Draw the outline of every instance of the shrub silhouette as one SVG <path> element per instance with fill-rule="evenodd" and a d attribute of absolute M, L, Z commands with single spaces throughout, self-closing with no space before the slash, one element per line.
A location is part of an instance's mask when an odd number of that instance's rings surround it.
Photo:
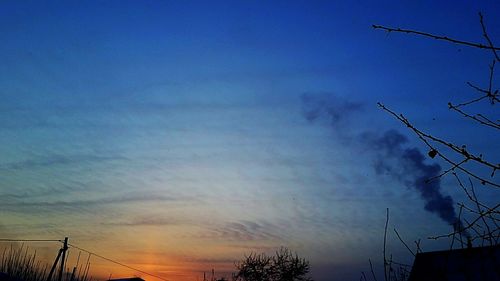
<path fill-rule="evenodd" d="M 313 280 L 307 276 L 310 270 L 309 261 L 303 258 L 298 257 L 297 253 L 293 253 L 288 249 L 283 247 L 275 252 L 275 255 L 269 256 L 263 253 L 261 254 L 252 253 L 241 261 L 235 264 L 238 271 L 233 278 L 239 281 L 306 281 Z"/>

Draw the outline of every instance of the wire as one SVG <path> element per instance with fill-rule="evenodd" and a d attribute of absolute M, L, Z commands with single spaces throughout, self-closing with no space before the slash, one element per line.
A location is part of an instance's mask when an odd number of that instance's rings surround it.
<path fill-rule="evenodd" d="M 82 248 L 77 246 L 73 244 L 68 243 L 68 245 L 72 247 L 88 253 L 89 255 L 93 255 L 100 258 L 119 265 L 147 275 L 166 281 L 170 281 L 170 280 L 163 278 L 159 276 L 127 265 L 114 260 L 110 259 L 98 254 Z M 12 239 L 0 238 L 0 242 L 57 242 L 64 243 L 64 241 L 62 240 L 50 239 Z"/>
<path fill-rule="evenodd" d="M 88 253 L 95 256 L 108 261 L 119 265 L 133 270 L 141 273 L 146 274 L 153 277 L 166 281 L 171 281 L 154 274 L 149 273 L 144 271 L 127 265 L 113 260 L 100 255 L 90 251 L 77 246 L 73 244 L 68 243 L 68 245 L 72 247 Z"/>
<path fill-rule="evenodd" d="M 62 242 L 60 243 L 64 242 L 62 240 L 48 239 L 6 239 L 0 238 L 0 242 Z"/>

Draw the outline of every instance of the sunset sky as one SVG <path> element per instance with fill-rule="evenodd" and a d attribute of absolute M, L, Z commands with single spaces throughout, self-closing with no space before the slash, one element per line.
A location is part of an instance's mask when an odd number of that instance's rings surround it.
<path fill-rule="evenodd" d="M 70 243 L 170 280 L 200 280 L 213 269 L 220 275 L 233 271 L 235 261 L 252 252 L 270 253 L 284 245 L 310 261 L 315 281 L 358 280 L 361 272 L 369 270 L 368 257 L 380 266 L 386 207 L 391 209 L 389 250 L 403 262 L 412 263 L 410 256 L 393 235 L 394 226 L 408 242 L 421 238 L 424 250 L 442 249 L 448 243 L 425 240 L 428 235 L 445 233 L 452 228 L 439 214 L 427 211 L 419 193 L 393 174 L 399 172 L 412 178 L 404 168 L 391 174 L 391 167 L 401 167 L 400 159 L 382 144 L 384 137 L 397 136 L 402 148 L 417 148 L 426 156 L 426 149 L 403 125 L 376 106 L 378 101 L 405 115 L 425 130 L 468 144 L 475 151 L 499 156 L 498 137 L 490 137 L 446 108 L 449 101 L 459 102 L 478 95 L 465 85 L 468 80 L 486 86 L 491 53 L 413 36 L 373 30 L 372 24 L 415 29 L 485 44 L 477 12 L 482 11 L 491 36 L 500 45 L 500 1 L 297 1 L 0 1 L 0 238 L 39 239 L 70 239 Z M 101 278 L 139 276 L 149 281 L 156 279 L 93 257 L 91 272 Z M 465 198 L 450 177 L 441 182 L 441 192 L 459 202 Z M 59 244 L 35 243 L 28 245 L 38 250 L 51 263 Z M 485 190 L 478 191 L 485 200 L 497 200 Z M 79 254 L 75 248 L 69 250 L 71 262 Z M 443 164 L 428 158 L 425 165 Z"/>

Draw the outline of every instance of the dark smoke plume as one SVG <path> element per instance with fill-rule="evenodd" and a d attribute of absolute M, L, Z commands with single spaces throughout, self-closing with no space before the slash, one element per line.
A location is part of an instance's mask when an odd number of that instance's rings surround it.
<path fill-rule="evenodd" d="M 325 94 L 321 95 L 303 94 L 301 97 L 304 117 L 310 122 L 314 121 L 322 116 L 327 116 L 332 126 L 337 128 L 349 118 L 353 112 L 360 111 L 363 107 L 362 103 L 348 101 L 335 96 Z"/>
<path fill-rule="evenodd" d="M 454 208 L 454 201 L 450 196 L 446 196 L 441 193 L 441 182 L 438 176 L 441 172 L 441 168 L 439 164 L 425 164 L 426 156 L 417 148 L 409 148 L 405 146 L 409 140 L 402 134 L 395 130 L 390 130 L 382 133 L 365 132 L 357 136 L 348 136 L 352 141 L 351 145 L 357 144 L 362 146 L 364 151 L 369 151 L 370 156 L 374 158 L 373 167 L 376 173 L 380 175 L 385 174 L 395 179 L 406 186 L 417 191 L 425 202 L 424 209 L 428 211 L 436 214 L 443 220 L 454 227 L 455 230 L 463 229 L 463 225 L 458 218 Z M 308 96 L 303 99 L 305 118 L 310 121 L 314 121 L 323 115 L 330 120 L 333 130 L 345 133 L 343 129 L 336 126 L 344 121 L 343 118 L 349 118 L 349 114 L 360 109 L 361 104 L 343 101 L 337 99 L 338 103 L 327 103 L 323 100 L 315 100 L 314 97 Z M 346 136 L 341 136 L 342 139 L 346 139 Z M 332 99 L 329 101 L 336 101 L 336 99 Z M 317 105 L 316 109 L 313 105 Z"/>
<path fill-rule="evenodd" d="M 439 178 L 435 178 L 441 173 L 441 168 L 439 164 L 426 164 L 424 154 L 417 148 L 405 148 L 403 145 L 408 142 L 407 138 L 400 133 L 394 130 L 388 130 L 380 136 L 369 137 L 365 134 L 366 143 L 374 150 L 375 158 L 374 167 L 377 174 L 386 173 L 404 184 L 417 190 L 425 202 L 425 210 L 436 214 L 447 223 L 454 225 L 458 222 L 458 218 L 455 212 L 453 199 L 449 196 L 444 196 L 441 192 L 441 182 Z"/>

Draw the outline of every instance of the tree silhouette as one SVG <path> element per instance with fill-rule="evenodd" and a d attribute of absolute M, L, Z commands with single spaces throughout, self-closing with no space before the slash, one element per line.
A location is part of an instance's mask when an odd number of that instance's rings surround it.
<path fill-rule="evenodd" d="M 500 241 L 500 208 L 499 197 L 500 185 L 497 172 L 500 168 L 500 161 L 491 153 L 477 153 L 473 152 L 462 141 L 445 139 L 416 126 L 404 114 L 399 114 L 379 101 L 378 106 L 399 121 L 415 134 L 420 141 L 428 148 L 428 156 L 433 159 L 438 158 L 448 164 L 448 168 L 425 181 L 429 183 L 450 175 L 456 180 L 457 186 L 464 192 L 467 203 L 458 203 L 459 210 L 457 221 L 453 224 L 453 229 L 450 233 L 427 237 L 431 239 L 450 238 L 450 249 L 454 248 L 455 242 L 463 248 L 474 245 L 498 245 Z M 490 52 L 492 58 L 489 67 L 487 85 L 482 87 L 470 82 L 466 84 L 477 94 L 473 98 L 456 103 L 448 102 L 448 108 L 469 122 L 474 122 L 475 128 L 484 127 L 489 129 L 494 139 L 498 139 L 498 134 L 500 130 L 500 119 L 497 112 L 498 107 L 494 107 L 494 116 L 488 116 L 481 112 L 471 113 L 475 105 L 486 103 L 493 107 L 500 101 L 499 89 L 495 88 L 495 69 L 496 63 L 500 62 L 500 48 L 495 46 L 488 33 L 483 15 L 479 12 L 479 19 L 485 43 L 477 43 L 410 29 L 395 28 L 378 25 L 372 25 L 374 29 L 385 31 L 389 33 L 403 33 L 437 40 Z M 387 209 L 387 215 L 384 234 L 384 245 L 383 252 L 385 281 L 403 281 L 408 279 L 410 265 L 402 264 L 394 261 L 392 256 L 386 257 L 386 242 L 389 213 Z M 487 203 L 476 196 L 475 187 L 478 185 L 489 188 L 497 202 Z M 395 234 L 413 256 L 422 251 L 420 247 L 420 240 L 415 241 L 416 250 L 412 251 L 400 236 L 398 232 L 394 229 Z M 377 279 L 370 259 L 370 267 L 373 281 Z M 361 280 L 368 280 L 366 274 L 362 271 Z M 480 136 L 474 133 L 465 136 L 475 138 Z M 432 183 L 424 188 L 433 188 Z M 443 127 L 448 125 L 443 123 Z"/>
<path fill-rule="evenodd" d="M 462 189 L 468 201 L 467 203 L 459 203 L 459 219 L 454 226 L 453 231 L 446 234 L 428 237 L 432 239 L 451 238 L 452 248 L 454 242 L 458 241 L 463 247 L 466 243 L 497 245 L 500 240 L 500 203 L 487 204 L 476 196 L 475 186 L 480 185 L 490 188 L 495 192 L 500 192 L 500 184 L 497 171 L 500 167 L 500 161 L 494 158 L 499 156 L 486 153 L 476 153 L 470 150 L 467 145 L 457 140 L 450 140 L 442 138 L 437 135 L 415 126 L 409 119 L 402 114 L 397 113 L 382 103 L 378 103 L 380 108 L 391 115 L 402 123 L 414 133 L 428 147 L 428 157 L 433 158 L 439 158 L 448 164 L 448 168 L 434 177 L 427 179 L 427 183 L 448 175 L 454 176 L 458 187 Z M 475 125 L 488 128 L 496 139 L 500 131 L 500 120 L 498 115 L 492 117 L 482 113 L 471 113 L 471 106 L 486 102 L 493 107 L 500 101 L 499 89 L 495 89 L 495 64 L 500 61 L 500 48 L 495 46 L 488 33 L 483 15 L 479 12 L 479 20 L 486 43 L 476 43 L 409 29 L 393 28 L 373 24 L 373 28 L 391 33 L 402 33 L 429 38 L 446 42 L 483 50 L 491 53 L 492 59 L 489 65 L 488 84 L 482 87 L 467 81 L 467 85 L 477 94 L 473 98 L 457 103 L 448 102 L 448 108 L 466 120 L 475 123 Z M 474 134 L 467 137 L 479 137 Z"/>
<path fill-rule="evenodd" d="M 260 254 L 252 253 L 236 264 L 237 272 L 234 277 L 235 280 L 246 281 L 306 281 L 313 280 L 307 276 L 310 270 L 309 262 L 303 258 L 299 258 L 296 253 L 292 253 L 289 249 L 282 247 L 273 256 L 269 256 L 265 254 Z"/>

